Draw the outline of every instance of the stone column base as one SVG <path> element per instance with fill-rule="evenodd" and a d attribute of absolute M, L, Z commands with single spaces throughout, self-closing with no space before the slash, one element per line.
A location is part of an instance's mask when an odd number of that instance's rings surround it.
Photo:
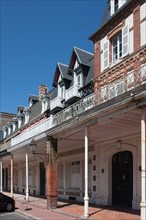
<path fill-rule="evenodd" d="M 146 218 L 146 202 L 141 202 L 140 206 L 141 208 L 141 220 L 145 220 Z"/>
<path fill-rule="evenodd" d="M 49 196 L 48 194 L 47 199 L 47 209 L 55 209 L 57 206 L 57 198 L 59 197 L 55 196 Z"/>

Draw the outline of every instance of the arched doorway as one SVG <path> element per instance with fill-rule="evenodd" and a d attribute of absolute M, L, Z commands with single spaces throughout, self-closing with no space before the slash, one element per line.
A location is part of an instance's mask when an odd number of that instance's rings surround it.
<path fill-rule="evenodd" d="M 112 158 L 112 203 L 113 205 L 132 206 L 132 202 L 133 186 L 133 157 L 131 152 L 129 151 L 121 151 L 123 152 L 116 153 Z"/>

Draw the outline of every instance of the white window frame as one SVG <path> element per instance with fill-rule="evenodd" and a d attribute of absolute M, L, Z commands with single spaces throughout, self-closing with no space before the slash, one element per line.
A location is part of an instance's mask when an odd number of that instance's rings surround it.
<path fill-rule="evenodd" d="M 121 33 L 115 37 L 112 42 L 112 60 L 113 64 L 120 60 L 122 57 L 122 33 Z M 117 49 L 117 53 L 114 53 L 115 46 Z M 114 41 L 117 41 L 115 45 L 114 46 Z M 114 57 L 118 56 L 117 57 L 117 58 Z M 121 51 L 120 49 L 121 46 Z"/>
<path fill-rule="evenodd" d="M 74 73 L 74 77 L 75 81 L 74 79 L 74 85 L 79 87 L 80 89 L 83 85 L 83 75 L 80 71 L 80 73 Z"/>
<path fill-rule="evenodd" d="M 63 85 L 59 85 L 59 97 L 64 98 L 65 98 L 65 86 Z"/>

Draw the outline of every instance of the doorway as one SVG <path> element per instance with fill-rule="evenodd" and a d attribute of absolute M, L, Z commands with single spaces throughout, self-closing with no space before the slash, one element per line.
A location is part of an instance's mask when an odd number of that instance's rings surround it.
<path fill-rule="evenodd" d="M 46 179 L 46 173 L 45 169 L 44 162 L 41 162 L 40 165 L 40 196 L 45 196 L 45 189 L 46 183 L 45 185 Z"/>
<path fill-rule="evenodd" d="M 116 153 L 112 158 L 112 204 L 115 205 L 120 205 L 130 207 L 132 206 L 132 202 L 133 186 L 133 157 L 131 152 L 129 151 L 121 151 L 123 152 Z"/>

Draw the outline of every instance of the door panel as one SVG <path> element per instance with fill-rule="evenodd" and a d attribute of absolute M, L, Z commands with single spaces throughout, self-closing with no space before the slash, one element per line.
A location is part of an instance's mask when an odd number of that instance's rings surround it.
<path fill-rule="evenodd" d="M 45 169 L 44 162 L 41 162 L 40 165 L 40 194 L 41 196 L 45 196 L 45 187 L 46 183 L 45 185 L 46 179 L 46 173 Z"/>
<path fill-rule="evenodd" d="M 133 164 L 132 153 L 128 151 L 124 151 L 114 155 L 112 159 L 112 200 L 113 204 L 118 205 L 130 206 L 132 205 L 132 201 L 133 183 Z"/>

